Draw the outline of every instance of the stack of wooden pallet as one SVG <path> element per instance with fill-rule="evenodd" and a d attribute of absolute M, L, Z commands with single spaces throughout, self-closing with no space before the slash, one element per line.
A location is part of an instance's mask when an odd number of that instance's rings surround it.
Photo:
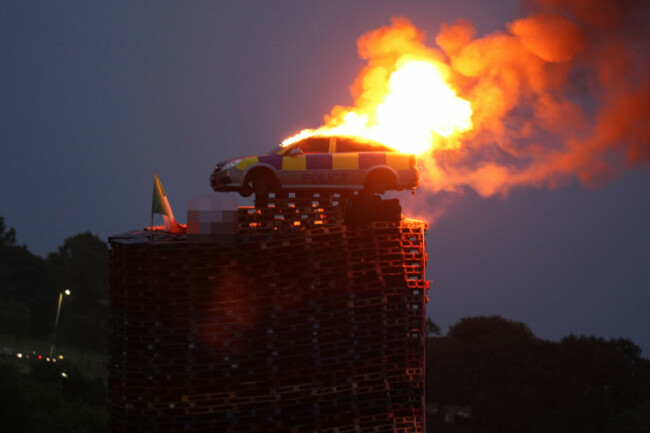
<path fill-rule="evenodd" d="M 109 371 L 110 432 L 287 432 L 423 432 L 424 375 L 424 329 L 426 294 L 424 233 L 427 225 L 419 221 L 375 222 L 351 230 L 344 224 L 339 195 L 327 194 L 318 196 L 282 197 L 237 210 L 238 231 L 232 243 L 190 243 L 185 236 L 135 232 L 111 238 L 111 303 L 113 314 L 112 350 Z"/>

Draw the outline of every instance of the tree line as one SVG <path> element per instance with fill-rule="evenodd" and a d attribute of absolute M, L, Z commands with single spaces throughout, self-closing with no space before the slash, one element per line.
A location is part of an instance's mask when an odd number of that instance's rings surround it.
<path fill-rule="evenodd" d="M 59 294 L 68 289 L 72 294 L 63 299 L 59 324 L 56 331 L 57 340 L 81 350 L 105 353 L 107 349 L 110 313 L 108 303 L 108 245 L 90 232 L 82 233 L 66 239 L 56 252 L 49 253 L 45 258 L 32 254 L 26 246 L 17 244 L 15 229 L 6 227 L 4 218 L 0 216 L 0 335 L 12 336 L 17 347 L 25 339 L 49 341 L 53 334 Z"/>
<path fill-rule="evenodd" d="M 75 349 L 83 355 L 91 352 L 101 360 L 107 356 L 110 311 L 108 305 L 108 248 L 105 242 L 88 232 L 67 238 L 59 248 L 44 258 L 31 253 L 26 246 L 18 244 L 15 230 L 5 225 L 4 218 L 0 216 L 0 335 L 4 345 L 0 358 L 0 431 L 81 433 L 106 431 L 107 420 L 106 399 L 106 387 L 102 378 L 79 368 L 79 364 L 66 358 L 55 363 L 34 357 L 18 359 L 14 354 L 22 348 L 48 347 L 53 333 L 59 295 L 68 289 L 72 294 L 64 298 L 57 332 L 57 345 Z"/>
<path fill-rule="evenodd" d="M 650 360 L 642 357 L 640 348 L 631 341 L 623 338 L 607 340 L 592 336 L 568 336 L 557 342 L 537 338 L 525 324 L 494 316 L 464 318 L 450 328 L 445 336 L 430 335 L 426 342 L 426 401 L 431 413 L 429 431 L 464 432 L 528 432 L 617 433 L 648 432 L 650 427 Z"/>

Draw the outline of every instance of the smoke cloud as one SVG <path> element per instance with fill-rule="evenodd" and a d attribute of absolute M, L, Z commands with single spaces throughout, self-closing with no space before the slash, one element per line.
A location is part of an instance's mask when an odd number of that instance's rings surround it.
<path fill-rule="evenodd" d="M 585 185 L 596 186 L 629 168 L 650 162 L 650 74 L 647 3 L 639 1 L 575 0 L 540 0 L 530 4 L 530 15 L 510 23 L 507 29 L 476 39 L 474 26 L 466 20 L 443 26 L 436 39 L 455 75 L 459 95 L 469 101 L 474 111 L 474 129 L 465 134 L 459 151 L 445 149 L 433 151 L 429 164 L 441 174 L 428 186 L 432 189 L 454 190 L 462 186 L 470 186 L 482 195 L 505 194 L 517 186 L 558 187 L 576 177 Z"/>

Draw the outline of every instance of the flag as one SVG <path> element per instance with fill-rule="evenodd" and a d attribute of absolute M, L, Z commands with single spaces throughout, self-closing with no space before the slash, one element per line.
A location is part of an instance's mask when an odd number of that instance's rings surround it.
<path fill-rule="evenodd" d="M 154 188 L 153 193 L 152 208 L 151 212 L 153 217 L 153 214 L 160 214 L 169 218 L 173 220 L 173 213 L 159 178 L 156 173 L 154 176 Z"/>
<path fill-rule="evenodd" d="M 152 204 L 151 215 L 153 224 L 153 214 L 161 214 L 165 223 L 165 230 L 171 233 L 186 233 L 186 226 L 178 223 L 175 219 L 170 205 L 159 178 L 156 173 L 154 176 L 154 184 Z"/>

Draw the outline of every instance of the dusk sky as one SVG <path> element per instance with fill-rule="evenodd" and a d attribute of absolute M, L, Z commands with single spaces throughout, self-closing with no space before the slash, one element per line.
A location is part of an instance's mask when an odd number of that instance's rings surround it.
<path fill-rule="evenodd" d="M 154 171 L 159 174 L 178 221 L 185 222 L 187 199 L 213 193 L 208 178 L 217 160 L 262 153 L 303 128 L 318 127 L 334 105 L 352 103 L 349 89 L 364 62 L 358 58 L 356 40 L 366 32 L 390 24 L 391 17 L 404 16 L 426 33 L 428 45 L 433 46 L 441 25 L 462 18 L 473 21 L 479 36 L 506 30 L 509 22 L 528 13 L 514 0 L 483 2 L 467 0 L 411 1 L 272 1 L 4 2 L 0 12 L 0 142 L 2 146 L 0 212 L 8 226 L 16 229 L 18 242 L 43 257 L 75 234 L 89 230 L 105 240 L 111 235 L 149 225 Z M 427 312 L 444 330 L 462 317 L 494 314 L 527 323 L 538 337 L 556 340 L 571 333 L 631 339 L 650 355 L 650 170 L 640 163 L 605 182 L 587 188 L 575 178 L 555 188 L 516 186 L 508 194 L 484 198 L 468 187 L 454 193 L 401 195 L 406 209 L 417 206 L 421 216 L 433 215 L 446 202 L 445 211 L 428 230 L 428 279 L 433 280 Z"/>

